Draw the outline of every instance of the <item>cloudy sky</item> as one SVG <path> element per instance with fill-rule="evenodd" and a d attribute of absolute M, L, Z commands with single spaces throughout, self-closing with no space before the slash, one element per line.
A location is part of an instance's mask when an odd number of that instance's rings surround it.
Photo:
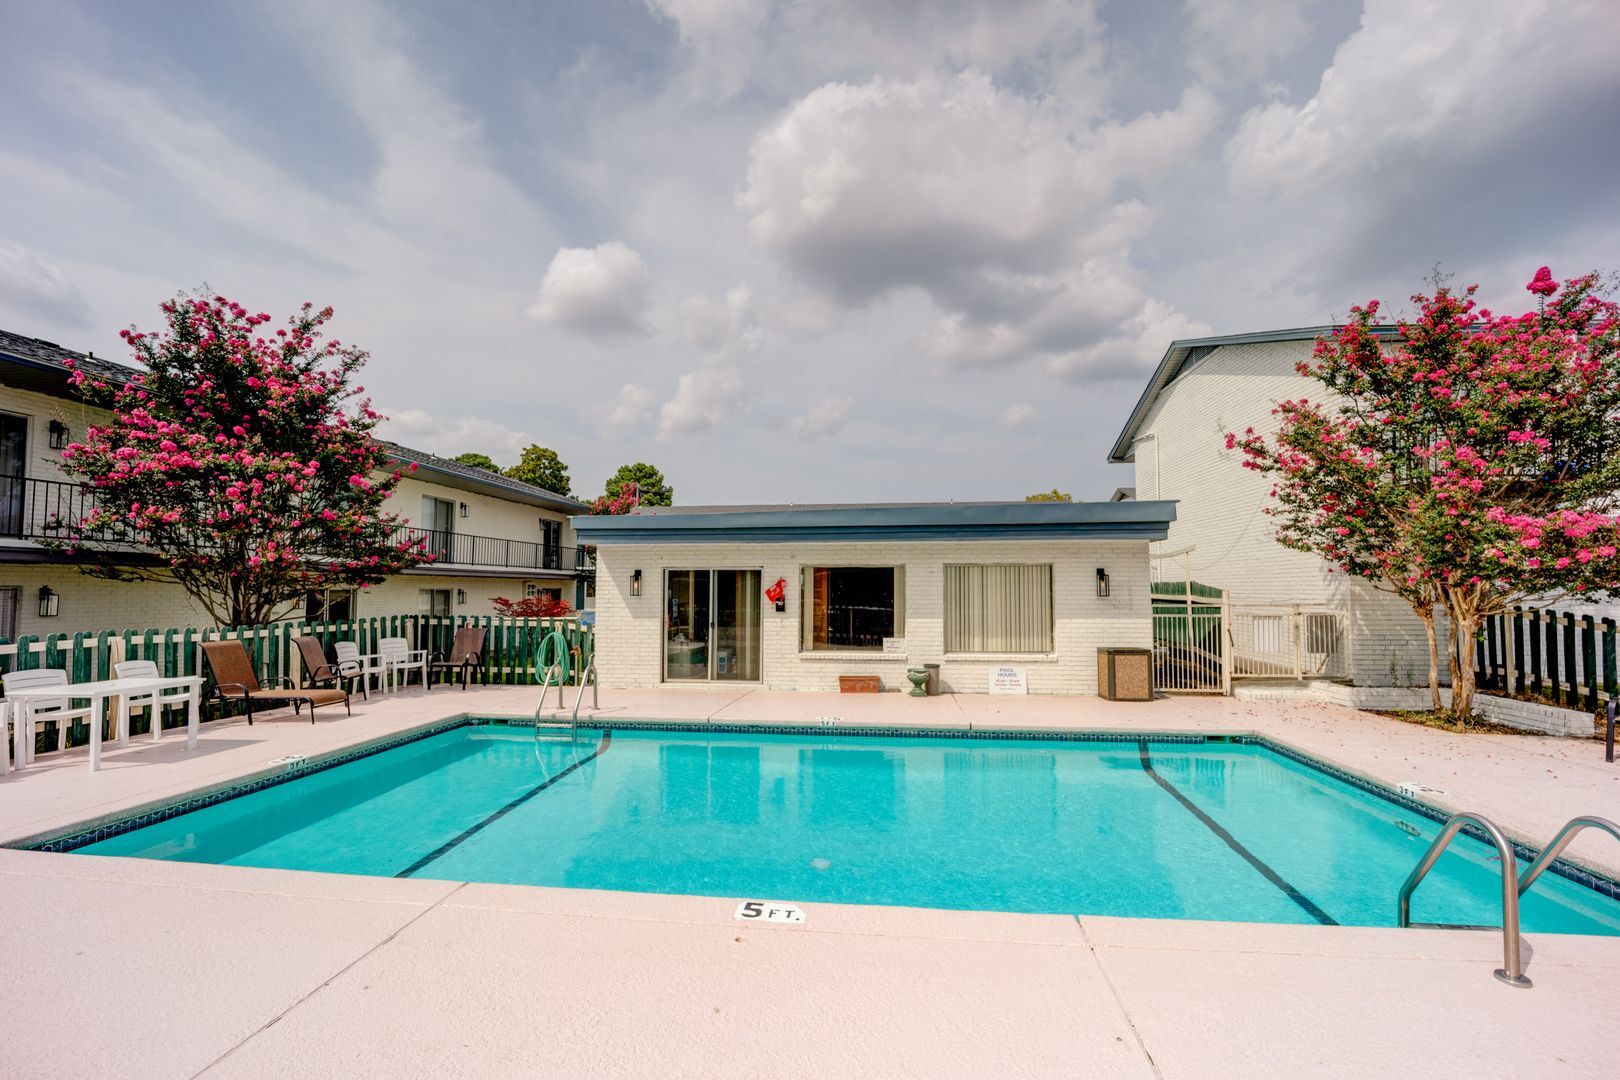
<path fill-rule="evenodd" d="M 447 4 L 413 0 L 119 3 L 7 0 L 0 13 L 8 45 L 0 87 L 0 327 L 119 358 L 118 327 L 152 324 L 159 299 L 203 282 L 256 308 L 284 314 L 304 298 L 336 306 L 338 335 L 373 351 L 366 382 L 398 440 L 444 454 L 477 449 L 508 463 L 531 440 L 557 448 L 589 495 L 620 462 L 659 464 L 682 502 L 1016 497 L 1053 486 L 1097 499 L 1130 478 L 1103 458 L 1152 366 L 1173 338 L 1323 323 L 1370 296 L 1398 304 L 1438 265 L 1514 306 L 1534 268 L 1620 270 L 1619 7 L 1611 0 L 1205 0 L 613 0 Z"/>

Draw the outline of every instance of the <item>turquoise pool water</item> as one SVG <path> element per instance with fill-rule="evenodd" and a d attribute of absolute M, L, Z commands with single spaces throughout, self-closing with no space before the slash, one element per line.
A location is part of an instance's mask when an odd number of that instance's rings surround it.
<path fill-rule="evenodd" d="M 83 853 L 378 875 L 757 898 L 1028 912 L 1394 926 L 1398 888 L 1439 828 L 1430 820 L 1259 746 L 1239 743 L 1069 742 L 614 731 L 538 741 L 523 729 L 460 727 L 81 848 Z M 1415 920 L 1489 925 L 1500 920 L 1497 862 L 1487 846 L 1461 837 L 1415 894 Z M 1550 873 L 1523 900 L 1526 930 L 1620 935 L 1620 903 Z"/>

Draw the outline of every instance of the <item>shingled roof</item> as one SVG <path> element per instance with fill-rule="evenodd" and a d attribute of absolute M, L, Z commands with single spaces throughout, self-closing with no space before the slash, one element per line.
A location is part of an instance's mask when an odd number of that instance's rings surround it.
<path fill-rule="evenodd" d="M 491 494 L 525 497 L 529 501 L 536 501 L 557 509 L 575 511 L 588 509 L 588 504 L 564 495 L 484 469 L 447 458 L 417 450 L 386 440 L 378 439 L 379 444 L 397 461 L 405 464 L 414 463 L 424 469 L 461 478 L 485 489 Z"/>
<path fill-rule="evenodd" d="M 52 342 L 0 329 L 0 355 L 45 371 L 59 373 L 64 380 L 75 367 L 114 382 L 125 383 L 140 372 L 137 368 L 66 348 Z"/>

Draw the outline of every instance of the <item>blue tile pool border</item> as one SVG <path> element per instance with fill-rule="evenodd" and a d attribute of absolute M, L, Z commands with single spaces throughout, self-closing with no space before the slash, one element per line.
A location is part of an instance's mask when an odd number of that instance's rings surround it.
<path fill-rule="evenodd" d="M 609 724 L 580 723 L 580 731 L 632 731 L 889 739 L 938 739 L 972 741 L 1043 741 L 1069 743 L 1228 744 L 1254 745 L 1443 825 L 1452 815 L 1378 781 L 1344 769 L 1260 734 L 1095 732 L 858 726 L 834 724 L 766 724 L 623 720 Z M 535 727 L 533 720 L 461 716 L 313 761 L 293 763 L 281 771 L 87 827 L 22 846 L 26 850 L 65 853 L 183 815 L 463 727 L 476 726 Z M 1547 870 L 1611 899 L 1620 901 L 1620 881 L 1559 857 Z M 1527 862 L 1537 857 L 1538 850 L 1510 838 L 1517 859 Z M 1478 841 L 1490 842 L 1479 828 L 1466 823 L 1462 831 Z"/>

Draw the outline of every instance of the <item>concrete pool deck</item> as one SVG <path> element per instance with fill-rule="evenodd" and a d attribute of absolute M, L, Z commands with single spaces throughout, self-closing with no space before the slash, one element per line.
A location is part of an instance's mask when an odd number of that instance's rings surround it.
<path fill-rule="evenodd" d="M 0 966 L 0 1076 L 1116 1076 L 1611 1075 L 1620 1017 L 1610 1002 L 1620 967 L 1620 939 L 1527 934 L 1534 990 L 1517 992 L 1496 982 L 1501 934 L 1002 914 L 810 904 L 802 927 L 737 923 L 729 899 L 372 878 L 0 850 L 0 897 L 9 927 Z M 684 689 L 603 693 L 602 723 L 627 718 L 804 724 L 825 716 L 884 726 L 1258 732 L 1388 784 L 1413 779 L 1447 791 L 1436 803 L 1481 811 L 1537 845 L 1578 812 L 1618 816 L 1620 773 L 1591 741 L 1451 734 L 1329 706 L 1200 698 L 1134 704 L 1067 698 L 851 696 Z M 354 717 L 205 725 L 197 752 L 176 735 L 107 752 L 102 772 L 89 774 L 81 751 L 42 756 L 30 770 L 0 777 L 0 844 L 250 776 L 283 754 L 316 756 L 455 715 L 531 715 L 534 688 L 492 687 L 402 694 L 357 705 Z M 1589 836 L 1570 852 L 1604 869 L 1620 864 L 1620 856 Z"/>

